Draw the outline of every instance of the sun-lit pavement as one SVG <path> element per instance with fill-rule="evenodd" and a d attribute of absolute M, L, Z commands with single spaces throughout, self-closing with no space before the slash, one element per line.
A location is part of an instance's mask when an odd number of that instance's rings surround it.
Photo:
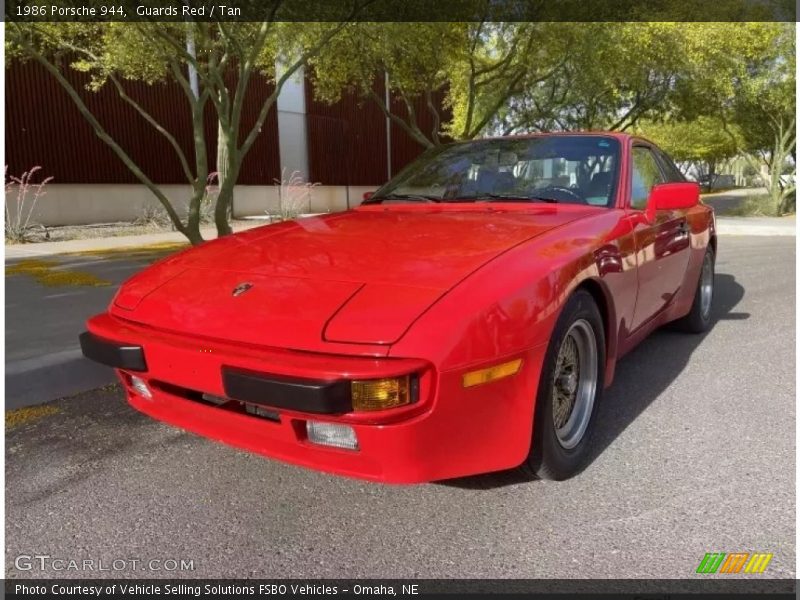
<path fill-rule="evenodd" d="M 61 412 L 20 423 L 6 431 L 6 563 L 9 577 L 57 575 L 53 572 L 15 571 L 18 554 L 44 554 L 67 559 L 193 560 L 193 572 L 58 572 L 58 576 L 331 577 L 690 577 L 706 552 L 757 551 L 775 553 L 767 573 L 775 578 L 795 576 L 795 238 L 720 238 L 714 327 L 705 337 L 659 331 L 619 364 L 616 382 L 606 394 L 597 425 L 595 459 L 581 476 L 562 483 L 526 481 L 508 472 L 446 483 L 404 487 L 379 485 L 338 478 L 274 462 L 157 423 L 131 410 L 115 388 L 55 403 Z"/>

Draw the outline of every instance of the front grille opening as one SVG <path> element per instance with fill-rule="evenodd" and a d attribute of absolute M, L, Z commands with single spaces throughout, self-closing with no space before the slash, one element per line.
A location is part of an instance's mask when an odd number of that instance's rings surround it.
<path fill-rule="evenodd" d="M 259 405 L 240 401 L 218 396 L 160 381 L 152 381 L 151 386 L 168 394 L 208 406 L 212 406 L 220 409 L 239 413 L 277 423 L 281 420 L 278 411 Z"/>

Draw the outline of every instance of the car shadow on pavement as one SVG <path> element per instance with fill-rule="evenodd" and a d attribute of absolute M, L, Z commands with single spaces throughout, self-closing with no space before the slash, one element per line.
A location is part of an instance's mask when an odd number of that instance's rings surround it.
<path fill-rule="evenodd" d="M 674 381 L 678 378 L 703 340 L 721 320 L 743 320 L 750 317 L 749 313 L 735 312 L 735 308 L 745 295 L 745 290 L 732 275 L 716 273 L 711 327 L 703 334 L 688 334 L 673 330 L 668 327 L 657 330 L 618 362 L 613 383 L 605 391 L 596 416 L 590 457 L 587 463 L 587 469 L 617 438 Z M 438 482 L 442 485 L 470 489 L 490 489 L 530 482 L 531 478 L 517 469 Z"/>

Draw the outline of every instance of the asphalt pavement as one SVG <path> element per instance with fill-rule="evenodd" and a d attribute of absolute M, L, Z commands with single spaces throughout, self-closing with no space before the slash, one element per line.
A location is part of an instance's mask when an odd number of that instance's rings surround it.
<path fill-rule="evenodd" d="M 6 363 L 6 409 L 41 403 L 96 388 L 114 381 L 113 374 L 107 369 L 83 358 L 78 343 L 78 335 L 85 330 L 86 319 L 106 309 L 120 283 L 160 256 L 159 252 L 147 252 L 130 259 L 130 253 L 102 255 L 62 255 L 46 257 L 44 261 L 56 265 L 55 270 L 71 273 L 89 274 L 108 284 L 99 286 L 75 285 L 43 286 L 34 278 L 28 275 L 14 275 L 6 278 L 6 329 L 5 333 Z M 20 259 L 7 262 L 11 267 L 20 263 Z"/>
<path fill-rule="evenodd" d="M 706 552 L 766 552 L 775 554 L 765 576 L 794 578 L 795 570 L 795 237 L 720 237 L 713 328 L 703 337 L 663 330 L 656 333 L 619 363 L 616 379 L 599 409 L 593 461 L 581 475 L 566 482 L 529 481 L 512 472 L 416 486 L 390 486 L 333 477 L 248 454 L 153 421 L 130 409 L 115 386 L 53 403 L 59 412 L 9 428 L 6 434 L 6 565 L 8 577 L 162 577 L 184 577 L 665 578 L 699 577 L 693 573 Z M 123 571 L 17 570 L 18 556 L 35 554 L 70 560 L 122 560 L 192 561 L 193 569 L 145 571 L 142 563 Z"/>

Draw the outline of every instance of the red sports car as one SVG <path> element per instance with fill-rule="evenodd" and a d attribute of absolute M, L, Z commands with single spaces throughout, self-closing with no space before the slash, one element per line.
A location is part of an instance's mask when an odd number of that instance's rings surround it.
<path fill-rule="evenodd" d="M 117 369 L 131 405 L 152 417 L 214 439 L 281 460 L 332 473 L 385 482 L 423 482 L 520 467 L 542 478 L 564 479 L 578 472 L 585 463 L 593 421 L 603 389 L 611 383 L 617 360 L 657 327 L 676 320 L 687 332 L 702 332 L 710 325 L 716 241 L 714 211 L 699 202 L 698 184 L 687 182 L 668 156 L 646 140 L 618 133 L 580 133 L 490 139 L 445 145 L 429 151 L 353 210 L 270 225 L 209 242 L 167 258 L 131 278 L 119 290 L 106 313 L 91 318 L 80 342 L 85 356 Z"/>

